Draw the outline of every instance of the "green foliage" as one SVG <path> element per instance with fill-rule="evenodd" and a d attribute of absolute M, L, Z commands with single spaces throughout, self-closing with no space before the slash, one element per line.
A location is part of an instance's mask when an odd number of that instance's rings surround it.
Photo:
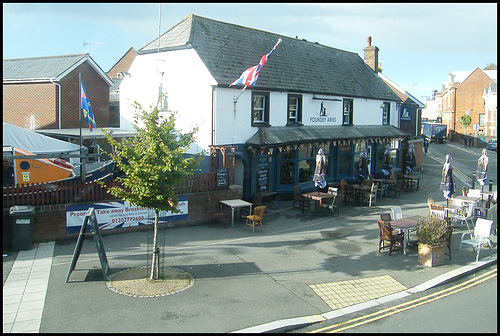
<path fill-rule="evenodd" d="M 157 106 L 150 113 L 145 110 L 135 101 L 136 114 L 134 127 L 138 134 L 131 138 L 119 142 L 114 139 L 104 130 L 108 143 L 114 147 L 115 154 L 107 153 L 124 173 L 125 177 L 117 177 L 118 186 L 108 188 L 108 192 L 119 198 L 129 201 L 133 205 L 179 213 L 177 208 L 178 202 L 174 187 L 185 179 L 199 164 L 201 154 L 188 158 L 182 157 L 185 152 L 194 141 L 198 128 L 193 129 L 192 132 L 182 134 L 175 129 L 175 124 L 177 113 L 169 113 L 169 117 L 161 117 Z M 139 120 L 145 126 L 139 127 Z"/>
<path fill-rule="evenodd" d="M 430 216 L 428 216 L 418 222 L 417 231 L 417 237 L 420 242 L 427 245 L 432 246 L 441 246 L 445 244 L 446 240 L 446 228 L 447 224 L 445 220 Z"/>
<path fill-rule="evenodd" d="M 497 70 L 497 64 L 495 63 L 490 63 L 486 66 L 485 66 L 483 70 Z"/>
<path fill-rule="evenodd" d="M 458 121 L 462 126 L 466 128 L 471 124 L 472 120 L 471 116 L 466 114 L 465 114 L 461 116 L 460 117 Z"/>

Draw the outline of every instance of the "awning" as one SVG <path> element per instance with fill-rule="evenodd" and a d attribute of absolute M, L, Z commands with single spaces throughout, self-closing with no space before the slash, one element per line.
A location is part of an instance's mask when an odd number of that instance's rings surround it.
<path fill-rule="evenodd" d="M 317 142 L 342 141 L 352 140 L 355 141 L 363 140 L 380 141 L 397 138 L 403 139 L 412 135 L 392 125 L 352 125 L 346 126 L 338 125 L 336 126 L 288 126 L 262 127 L 244 144 L 248 147 L 251 146 L 255 148 L 266 148 L 284 145 L 292 145 L 296 144 Z"/>

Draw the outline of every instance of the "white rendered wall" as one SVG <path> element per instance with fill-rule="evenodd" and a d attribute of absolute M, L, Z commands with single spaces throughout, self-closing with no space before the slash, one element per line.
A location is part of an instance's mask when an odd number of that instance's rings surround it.
<path fill-rule="evenodd" d="M 219 145 L 244 143 L 258 131 L 258 127 L 251 127 L 251 102 L 252 90 L 247 88 L 240 96 L 234 109 L 234 98 L 241 92 L 241 88 L 217 88 L 215 99 L 215 106 L 217 106 L 215 126 L 215 143 Z M 323 126 L 342 125 L 343 105 L 343 97 L 339 97 L 323 95 L 317 95 L 322 98 L 339 99 L 339 101 L 313 99 L 313 94 L 302 94 L 302 122 L 304 126 Z M 353 98 L 353 116 L 355 125 L 382 125 L 382 100 L 373 100 Z M 269 122 L 271 126 L 287 126 L 287 116 L 288 92 L 270 92 L 270 118 Z M 391 124 L 396 126 L 399 119 L 396 109 L 396 103 L 391 103 Z M 326 110 L 327 116 L 320 116 L 321 102 Z"/>
<path fill-rule="evenodd" d="M 195 145 L 191 146 L 190 152 L 197 152 L 208 149 L 211 144 L 212 90 L 212 85 L 216 85 L 215 81 L 193 49 L 182 50 L 142 55 L 137 55 L 129 70 L 130 76 L 125 77 L 120 86 L 120 129 L 125 130 L 131 130 L 135 108 L 131 105 L 135 100 L 148 110 L 150 106 L 156 106 L 161 85 L 163 93 L 167 93 L 168 111 L 178 111 L 178 117 L 175 128 L 186 133 L 196 126 L 200 126 Z"/>

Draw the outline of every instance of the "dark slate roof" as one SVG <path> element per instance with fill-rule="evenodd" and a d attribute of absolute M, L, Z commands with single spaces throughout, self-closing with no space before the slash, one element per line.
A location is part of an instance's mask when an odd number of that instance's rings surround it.
<path fill-rule="evenodd" d="M 3 79 L 12 79 L 53 78 L 59 77 L 63 73 L 69 68 L 86 56 L 86 54 L 77 54 L 75 55 L 54 56 L 48 57 L 27 58 L 17 59 L 9 59 L 3 60 Z"/>
<path fill-rule="evenodd" d="M 405 138 L 412 135 L 391 125 L 351 125 L 347 126 L 335 125 L 333 126 L 312 126 L 292 127 L 288 126 L 262 127 L 246 142 L 246 146 L 263 147 L 304 143 L 311 142 L 323 142 L 337 140 L 350 140 L 365 139 L 388 138 Z"/>
<path fill-rule="evenodd" d="M 92 66 L 111 87 L 113 83 L 106 74 L 88 54 L 77 54 L 73 55 L 69 55 L 42 57 L 14 59 L 3 59 L 3 77 L 4 83 L 11 81 L 36 81 L 52 79 L 58 81 L 68 73 L 81 64 L 87 61 Z"/>
<path fill-rule="evenodd" d="M 283 39 L 261 71 L 255 89 L 277 90 L 291 92 L 313 93 L 396 101 L 400 101 L 399 97 L 372 71 L 356 53 L 329 47 L 320 44 L 241 26 L 222 22 L 194 15 L 190 15 L 160 36 L 160 51 L 194 48 L 219 85 L 227 86 L 238 78 L 244 70 L 259 63 L 260 58 L 270 51 L 279 38 Z M 154 53 L 159 49 L 157 38 L 139 50 L 138 54 Z"/>

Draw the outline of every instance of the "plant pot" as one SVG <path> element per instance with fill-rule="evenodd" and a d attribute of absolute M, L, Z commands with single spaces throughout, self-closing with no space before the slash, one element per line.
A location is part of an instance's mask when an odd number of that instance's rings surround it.
<path fill-rule="evenodd" d="M 430 246 L 425 244 L 419 243 L 418 246 L 418 262 L 426 266 L 431 267 L 442 265 L 444 264 L 445 256 L 445 245 L 439 246 Z"/>

